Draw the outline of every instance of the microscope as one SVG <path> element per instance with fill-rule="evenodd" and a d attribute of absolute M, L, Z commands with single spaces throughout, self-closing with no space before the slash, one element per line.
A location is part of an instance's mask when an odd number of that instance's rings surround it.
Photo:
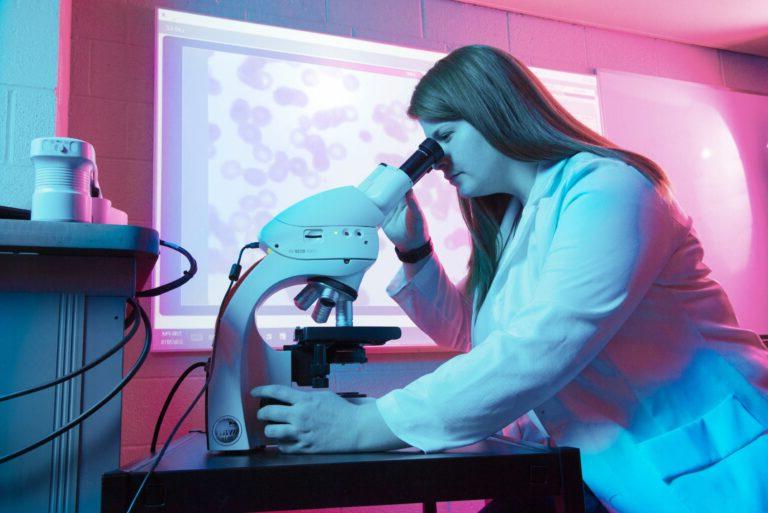
<path fill-rule="evenodd" d="M 309 197 L 284 210 L 262 228 L 258 246 L 267 254 L 243 275 L 224 300 L 217 321 L 213 353 L 209 364 L 206 403 L 207 446 L 210 451 L 230 452 L 252 450 L 268 445 L 270 441 L 264 435 L 265 423 L 257 419 L 257 411 L 266 400 L 250 397 L 251 388 L 269 384 L 327 387 L 331 363 L 367 362 L 363 345 L 380 345 L 401 335 L 398 327 L 353 327 L 353 306 L 362 278 L 378 256 L 378 230 L 386 216 L 415 184 L 425 174 L 443 157 L 443 150 L 436 141 L 427 138 L 399 169 L 382 163 L 359 185 L 336 188 Z M 299 309 L 308 310 L 313 304 L 312 320 L 324 324 L 335 309 L 336 326 L 296 328 L 293 344 L 276 351 L 264 341 L 258 332 L 255 312 L 267 298 L 284 287 L 305 284 L 293 302 Z"/>

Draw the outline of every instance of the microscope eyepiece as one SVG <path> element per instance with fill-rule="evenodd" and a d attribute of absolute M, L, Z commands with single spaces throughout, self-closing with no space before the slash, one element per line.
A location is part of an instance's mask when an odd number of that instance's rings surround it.
<path fill-rule="evenodd" d="M 426 138 L 419 146 L 419 147 L 399 168 L 406 173 L 414 184 L 439 161 L 443 157 L 444 153 L 439 143 L 430 138 Z"/>

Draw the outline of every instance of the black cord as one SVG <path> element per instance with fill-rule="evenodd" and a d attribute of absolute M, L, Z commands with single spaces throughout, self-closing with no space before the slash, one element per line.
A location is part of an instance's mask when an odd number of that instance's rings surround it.
<path fill-rule="evenodd" d="M 45 444 L 81 423 L 89 417 L 120 392 L 139 370 L 148 356 L 150 349 L 152 336 L 150 322 L 148 316 L 144 310 L 137 302 L 135 305 L 138 309 L 145 328 L 145 342 L 141 353 L 131 369 L 115 388 L 114 388 L 101 400 L 84 412 L 79 416 L 42 439 L 26 447 L 15 452 L 0 457 L 0 464 L 4 463 L 10 460 L 27 453 Z"/>
<path fill-rule="evenodd" d="M 196 362 L 191 365 L 182 373 L 173 386 L 170 391 L 161 410 L 155 425 L 150 449 L 150 453 L 154 455 L 156 451 L 156 446 L 161 426 L 167 411 L 174 396 L 184 379 L 194 370 L 199 367 L 204 367 L 207 362 Z"/>
<path fill-rule="evenodd" d="M 0 396 L 0 402 L 6 401 L 52 387 L 82 374 L 103 362 L 125 346 L 132 338 L 136 332 L 140 324 L 141 319 L 135 301 L 131 298 L 127 298 L 132 307 L 131 318 L 133 324 L 129 333 L 124 335 L 120 341 L 108 351 L 90 363 L 72 372 L 51 381 L 35 386 L 8 394 Z"/>
<path fill-rule="evenodd" d="M 180 246 L 160 239 L 160 245 L 170 248 L 180 253 L 186 257 L 191 267 L 187 270 L 183 271 L 183 276 L 166 284 L 150 289 L 143 291 L 139 291 L 136 293 L 136 297 L 150 297 L 157 296 L 164 293 L 179 287 L 191 279 L 197 272 L 197 263 L 193 256 L 186 250 Z"/>
<path fill-rule="evenodd" d="M 209 386 L 215 361 L 218 335 L 218 330 L 215 331 L 212 346 L 212 355 L 210 359 L 209 366 L 205 383 L 192 402 L 179 419 L 169 435 L 166 439 L 159 453 L 155 458 L 153 463 L 138 488 L 126 512 L 131 513 L 138 502 L 152 474 L 157 467 L 181 425 Z M 240 250 L 237 263 L 232 265 L 229 276 L 230 282 L 226 291 L 219 310 L 219 318 L 222 314 L 224 309 L 224 303 L 235 283 L 239 278 L 241 268 L 240 263 L 244 250 L 251 248 L 259 248 L 259 242 L 255 242 L 246 245 Z"/>

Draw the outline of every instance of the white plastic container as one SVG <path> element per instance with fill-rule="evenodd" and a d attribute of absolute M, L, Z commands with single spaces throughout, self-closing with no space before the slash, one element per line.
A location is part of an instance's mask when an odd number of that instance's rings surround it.
<path fill-rule="evenodd" d="M 31 219 L 41 221 L 57 221 L 92 222 L 91 182 L 95 167 L 95 151 L 89 143 L 78 139 L 58 137 L 35 138 L 31 144 L 30 157 L 35 167 L 35 186 L 32 203 Z"/>

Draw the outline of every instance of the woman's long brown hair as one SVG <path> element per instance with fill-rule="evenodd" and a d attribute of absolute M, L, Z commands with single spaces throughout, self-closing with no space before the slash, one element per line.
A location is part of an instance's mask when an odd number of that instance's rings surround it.
<path fill-rule="evenodd" d="M 413 93 L 408 111 L 409 116 L 434 122 L 464 120 L 477 129 L 492 146 L 507 157 L 522 161 L 559 161 L 583 151 L 620 160 L 637 169 L 661 191 L 669 189 L 668 179 L 662 169 L 650 159 L 618 147 L 577 120 L 560 105 L 526 66 L 504 51 L 485 45 L 473 45 L 457 49 L 436 63 L 418 83 Z M 472 238 L 472 249 L 468 265 L 467 291 L 476 293 L 478 309 L 484 300 L 496 272 L 501 245 L 500 221 L 511 199 L 509 195 L 497 194 L 475 198 L 459 198 L 460 208 Z"/>

